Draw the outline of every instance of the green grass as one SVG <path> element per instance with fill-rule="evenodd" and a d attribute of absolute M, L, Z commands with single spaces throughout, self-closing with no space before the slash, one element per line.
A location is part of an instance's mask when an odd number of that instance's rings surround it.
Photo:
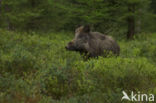
<path fill-rule="evenodd" d="M 122 90 L 129 92 L 133 90 L 134 92 L 140 91 L 144 93 L 152 93 L 156 94 L 156 34 L 141 34 L 137 36 L 135 40 L 129 41 L 125 40 L 119 41 L 118 42 L 121 48 L 121 52 L 119 57 L 113 57 L 105 58 L 101 57 L 97 58 L 92 58 L 86 61 L 84 61 L 82 56 L 77 52 L 66 51 L 64 47 L 75 36 L 71 33 L 56 33 L 42 34 L 30 33 L 32 34 L 11 32 L 3 30 L 0 30 L 0 103 L 22 103 L 26 102 L 31 103 L 93 103 L 121 103 Z M 125 103 L 129 103 L 126 100 Z"/>

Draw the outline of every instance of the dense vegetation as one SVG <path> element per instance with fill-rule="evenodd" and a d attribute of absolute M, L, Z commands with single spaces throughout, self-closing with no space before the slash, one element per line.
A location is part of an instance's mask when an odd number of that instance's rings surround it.
<path fill-rule="evenodd" d="M 133 91 L 137 93 L 139 91 L 142 93 L 152 93 L 156 95 L 156 26 L 156 4 L 155 0 L 0 0 L 0 103 L 121 103 L 122 92 L 123 90 L 129 93 Z M 92 29 L 113 36 L 119 44 L 121 48 L 120 56 L 116 57 L 106 57 L 90 58 L 89 60 L 85 60 L 78 52 L 72 52 L 65 49 L 66 44 L 73 39 L 75 28 L 79 25 L 84 25 L 89 24 Z M 123 101 L 123 103 L 128 103 L 128 101 Z M 132 40 L 127 40 L 126 38 L 130 39 Z"/>
<path fill-rule="evenodd" d="M 68 41 L 72 39 L 74 35 L 70 33 L 52 33 L 40 35 L 33 33 L 29 34 L 25 33 L 19 33 L 11 32 L 0 30 L 1 35 L 0 36 L 0 70 L 0 103 L 20 103 L 24 102 L 33 103 L 87 103 L 120 103 L 122 95 L 122 89 L 128 92 L 132 90 L 137 92 L 138 91 L 145 93 L 152 93 L 156 94 L 155 82 L 156 78 L 156 34 L 140 34 L 140 36 L 137 36 L 135 40 L 130 41 L 122 40 L 118 40 L 118 42 L 121 47 L 121 54 L 119 57 L 115 57 L 103 58 L 104 57 L 95 58 L 85 61 L 79 53 L 75 52 L 66 51 L 64 47 Z"/>

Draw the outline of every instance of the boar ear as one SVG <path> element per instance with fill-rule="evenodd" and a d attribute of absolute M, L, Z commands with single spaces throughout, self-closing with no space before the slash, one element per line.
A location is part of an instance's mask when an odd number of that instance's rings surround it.
<path fill-rule="evenodd" d="M 90 32 L 90 27 L 91 26 L 87 25 L 83 27 L 83 31 L 86 32 Z"/>

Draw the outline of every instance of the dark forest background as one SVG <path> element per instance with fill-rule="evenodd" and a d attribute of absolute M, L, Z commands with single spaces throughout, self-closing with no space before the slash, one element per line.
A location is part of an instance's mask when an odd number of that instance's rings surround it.
<path fill-rule="evenodd" d="M 3 28 L 11 30 L 32 31 L 41 31 L 45 32 L 52 31 L 73 31 L 78 25 L 82 25 L 89 24 L 92 28 L 94 30 L 100 31 L 104 33 L 108 33 L 113 32 L 117 35 L 127 35 L 127 38 L 132 38 L 134 34 L 136 34 L 142 32 L 151 32 L 156 31 L 156 13 L 156 1 L 154 0 L 17 0 L 0 0 L 0 27 Z"/>

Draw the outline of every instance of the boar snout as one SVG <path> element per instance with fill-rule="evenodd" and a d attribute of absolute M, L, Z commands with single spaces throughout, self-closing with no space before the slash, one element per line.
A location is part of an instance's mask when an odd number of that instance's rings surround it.
<path fill-rule="evenodd" d="M 65 49 L 70 50 L 74 50 L 75 48 L 73 41 L 72 41 L 68 43 L 66 47 L 65 45 Z"/>

